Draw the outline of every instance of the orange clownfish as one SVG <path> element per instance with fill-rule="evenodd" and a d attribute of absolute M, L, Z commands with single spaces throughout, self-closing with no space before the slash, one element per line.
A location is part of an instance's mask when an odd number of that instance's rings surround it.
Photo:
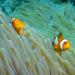
<path fill-rule="evenodd" d="M 24 31 L 25 23 L 19 20 L 20 19 L 13 18 L 11 22 L 13 27 L 18 34 L 23 35 L 24 35 Z"/>
<path fill-rule="evenodd" d="M 54 41 L 52 43 L 54 50 L 60 54 L 61 56 L 61 52 L 66 50 L 70 48 L 70 44 L 68 40 L 66 38 L 65 40 L 62 34 L 63 33 L 59 33 L 58 37 L 54 37 Z"/>

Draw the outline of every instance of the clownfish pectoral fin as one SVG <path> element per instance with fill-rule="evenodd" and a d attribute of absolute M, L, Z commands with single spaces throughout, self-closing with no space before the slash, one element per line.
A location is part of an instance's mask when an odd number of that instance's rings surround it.
<path fill-rule="evenodd" d="M 59 33 L 58 38 L 58 39 L 59 44 L 64 38 L 62 34 L 63 33 Z"/>

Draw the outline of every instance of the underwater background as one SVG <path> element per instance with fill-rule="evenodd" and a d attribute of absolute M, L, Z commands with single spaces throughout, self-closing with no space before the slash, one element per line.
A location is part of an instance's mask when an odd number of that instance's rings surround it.
<path fill-rule="evenodd" d="M 0 0 L 0 75 L 75 75 L 75 0 Z M 63 51 L 61 56 L 56 52 L 54 50 L 51 43 L 51 40 L 53 40 L 55 31 L 57 35 L 58 33 L 62 32 L 64 36 L 65 37 L 70 41 L 71 47 L 71 48 L 65 51 Z M 16 32 L 13 28 L 11 23 L 11 19 L 13 18 L 17 18 L 21 20 L 27 24 L 30 30 L 27 34 L 29 34 L 26 36 L 21 36 L 18 34 Z"/>

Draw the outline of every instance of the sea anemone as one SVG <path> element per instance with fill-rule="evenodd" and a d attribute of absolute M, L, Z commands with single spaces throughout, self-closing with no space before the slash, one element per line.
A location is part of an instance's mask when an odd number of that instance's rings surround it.
<path fill-rule="evenodd" d="M 2 10 L 0 13 L 0 75 L 75 75 L 75 57 L 74 59 L 75 53 L 74 47 L 75 41 L 74 43 L 75 37 L 74 39 L 75 33 L 75 9 L 73 5 L 69 3 L 65 4 L 60 4 L 62 5 L 54 4 L 52 1 L 51 3 L 46 5 L 38 2 L 31 3 L 24 3 L 19 7 L 17 7 L 8 17 Z M 58 32 L 63 32 L 64 36 L 69 40 L 71 44 L 71 48 L 68 50 L 63 52 L 61 56 L 57 53 L 54 50 L 51 44 L 51 40 L 53 37 L 53 32 L 60 33 Z M 16 17 L 21 19 L 25 22 L 26 22 L 30 31 L 28 35 L 27 36 L 25 35 L 21 36 L 18 34 L 16 32 L 13 28 L 10 22 L 10 18 L 12 17 Z"/>

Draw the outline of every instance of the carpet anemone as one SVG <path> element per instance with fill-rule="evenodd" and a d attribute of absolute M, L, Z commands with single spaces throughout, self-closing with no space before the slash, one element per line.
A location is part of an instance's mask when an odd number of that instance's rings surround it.
<path fill-rule="evenodd" d="M 75 75 L 75 46 L 74 48 L 75 42 L 74 43 L 75 39 L 74 37 L 75 35 L 75 9 L 73 5 L 69 3 L 63 4 L 54 4 L 53 2 L 46 4 L 44 4 L 37 2 L 37 5 L 36 2 L 28 3 L 29 2 L 25 3 L 24 3 L 18 7 L 17 6 L 13 12 L 9 14 L 9 16 L 2 11 L 0 13 L 0 75 Z M 62 32 L 65 37 L 69 40 L 71 44 L 71 48 L 69 50 L 62 52 L 62 53 L 61 57 L 57 52 L 55 52 L 51 44 L 51 40 L 54 36 L 53 32 L 54 33 L 55 31 L 57 35 L 60 32 Z M 27 35 L 20 36 L 20 35 L 16 33 L 16 32 L 13 28 L 11 24 L 11 19 L 12 17 L 16 17 L 21 19 L 22 20 L 27 23 L 29 31 L 29 33 L 27 33 Z"/>

